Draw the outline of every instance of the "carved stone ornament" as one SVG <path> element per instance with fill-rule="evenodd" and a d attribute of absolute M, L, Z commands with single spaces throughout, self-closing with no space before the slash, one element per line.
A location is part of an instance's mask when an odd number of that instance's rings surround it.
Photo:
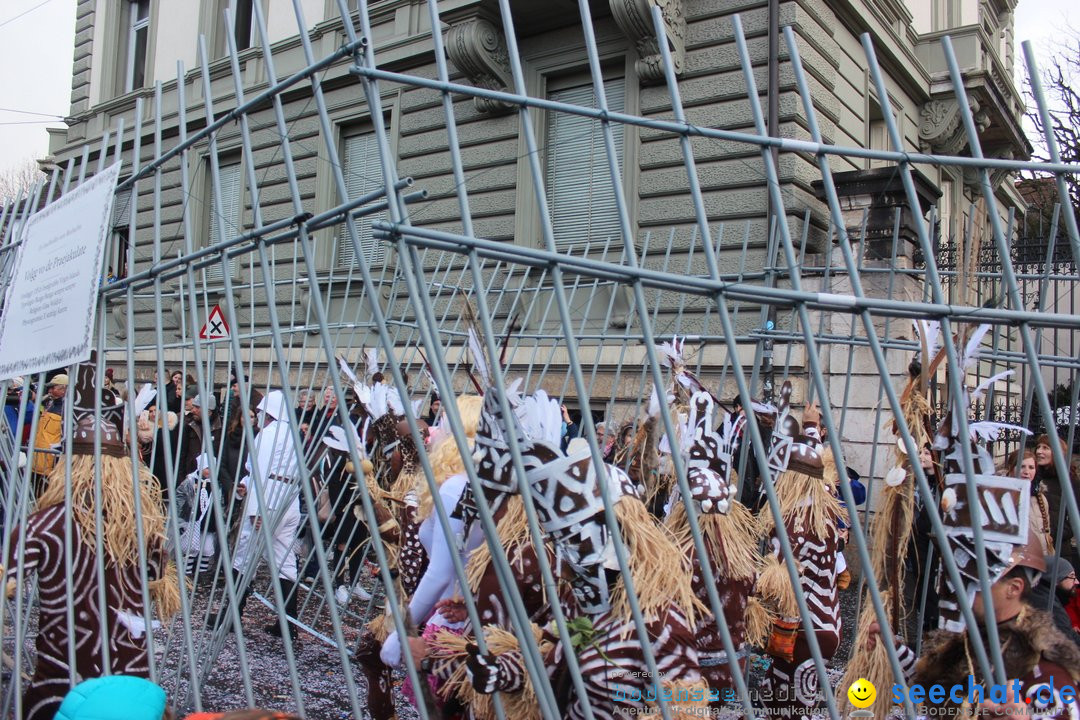
<path fill-rule="evenodd" d="M 919 138 L 922 143 L 932 154 L 957 155 L 967 147 L 968 140 L 962 119 L 958 102 L 951 99 L 933 99 L 924 104 L 920 112 Z M 986 113 L 982 111 L 978 102 L 974 98 L 969 98 L 969 104 L 978 132 L 985 130 L 990 123 Z"/>
<path fill-rule="evenodd" d="M 978 169 L 965 166 L 962 170 L 962 181 L 966 188 L 978 197 L 982 189 L 981 182 L 981 174 Z M 992 189 L 996 191 L 1012 171 L 1004 168 L 990 169 L 990 180 Z M 987 155 L 988 158 L 1011 160 L 1016 159 L 1014 151 L 1008 149 L 1000 149 Z"/>
<path fill-rule="evenodd" d="M 645 85 L 664 83 L 663 61 L 654 28 L 651 12 L 654 5 L 660 8 L 664 22 L 666 38 L 670 51 L 675 75 L 681 74 L 684 66 L 687 28 L 682 6 L 682 0 L 608 0 L 615 21 L 624 34 L 635 44 L 639 57 L 635 67 L 641 83 Z"/>
<path fill-rule="evenodd" d="M 511 74 L 507 47 L 503 33 L 491 22 L 481 17 L 474 17 L 451 25 L 446 34 L 445 47 L 449 60 L 467 77 L 472 86 L 504 92 L 510 84 Z M 476 96 L 473 101 L 480 112 L 493 115 L 508 112 L 514 108 L 513 104 Z"/>

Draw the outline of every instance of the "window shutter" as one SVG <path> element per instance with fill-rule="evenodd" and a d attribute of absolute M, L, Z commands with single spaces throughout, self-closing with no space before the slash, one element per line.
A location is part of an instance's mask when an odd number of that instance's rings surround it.
<path fill-rule="evenodd" d="M 548 112 L 547 155 L 547 196 L 556 246 L 561 251 L 588 241 L 597 244 L 620 235 L 618 214 L 604 144 L 601 124 L 594 119 L 557 112 Z M 597 107 L 591 83 L 549 92 L 549 98 L 554 101 L 590 107 Z M 604 86 L 609 109 L 615 113 L 625 110 L 625 83 L 623 77 L 605 81 Z M 619 123 L 611 123 L 620 177 L 623 171 L 623 152 L 624 126 Z"/>
<path fill-rule="evenodd" d="M 130 222 L 132 197 L 132 192 L 130 189 L 117 193 L 114 198 L 111 228 L 122 228 L 126 230 Z"/>
<path fill-rule="evenodd" d="M 223 217 L 219 218 L 216 211 L 216 201 L 213 191 L 209 197 L 210 209 L 210 244 L 217 244 L 233 238 L 241 232 L 241 190 L 242 186 L 241 167 L 239 163 L 219 166 L 220 198 Z M 216 263 L 206 268 L 206 276 L 208 280 L 223 280 L 221 264 Z M 233 271 L 233 260 L 229 259 L 227 263 L 230 275 Z"/>
<path fill-rule="evenodd" d="M 345 137 L 343 145 L 343 171 L 349 201 L 372 192 L 383 186 L 376 139 L 373 132 Z M 379 268 L 386 263 L 386 247 L 384 243 L 375 241 L 372 235 L 373 220 L 385 218 L 385 212 L 354 219 L 361 250 L 370 268 Z M 338 225 L 337 235 L 338 266 L 344 268 L 355 267 L 358 263 L 346 224 Z"/>

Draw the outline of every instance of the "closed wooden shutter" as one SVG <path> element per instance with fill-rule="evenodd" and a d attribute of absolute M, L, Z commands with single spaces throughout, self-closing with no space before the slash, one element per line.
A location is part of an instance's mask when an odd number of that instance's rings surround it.
<path fill-rule="evenodd" d="M 349 201 L 375 191 L 383 185 L 375 133 L 370 132 L 346 136 L 343 143 L 343 170 Z M 386 262 L 386 247 L 384 243 L 375 241 L 372 236 L 372 221 L 385 218 L 385 212 L 358 218 L 354 220 L 361 250 L 369 268 L 381 268 Z M 356 267 L 357 261 L 352 242 L 345 223 L 341 223 L 337 231 L 337 264 L 341 267 Z"/>
<path fill-rule="evenodd" d="M 591 240 L 594 245 L 619 236 L 619 221 L 603 138 L 601 123 L 594 119 L 565 113 L 547 112 L 547 196 L 556 246 L 562 250 Z M 548 95 L 551 100 L 583 106 L 597 107 L 591 82 L 550 91 Z M 623 78 L 606 80 L 604 86 L 609 110 L 622 113 L 625 107 L 625 83 Z M 624 126 L 618 122 L 611 125 L 620 177 L 623 171 Z"/>

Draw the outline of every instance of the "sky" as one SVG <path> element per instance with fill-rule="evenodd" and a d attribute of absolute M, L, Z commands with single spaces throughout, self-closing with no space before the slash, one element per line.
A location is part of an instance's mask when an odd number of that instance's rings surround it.
<path fill-rule="evenodd" d="M 76 0 L 3 0 L 0 4 L 0 174 L 29 160 L 44 157 L 48 150 L 47 121 L 51 119 L 54 127 L 63 127 L 57 120 L 70 112 L 70 91 Z M 1075 0 L 1020 0 L 1016 12 L 1016 36 L 1019 60 L 1019 43 L 1026 40 L 1033 41 L 1037 59 L 1046 56 L 1062 28 L 1072 27 L 1080 34 L 1080 7 Z M 191 0 L 160 0 L 164 2 L 187 2 Z M 911 2 L 927 2 L 931 0 L 907 0 Z"/>

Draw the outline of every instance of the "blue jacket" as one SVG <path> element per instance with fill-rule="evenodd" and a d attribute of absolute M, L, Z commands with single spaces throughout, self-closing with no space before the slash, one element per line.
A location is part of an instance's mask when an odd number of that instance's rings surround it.
<path fill-rule="evenodd" d="M 148 680 L 131 676 L 116 675 L 87 680 L 74 687 L 65 698 L 55 716 L 55 720 L 162 720 L 166 707 L 166 694 L 164 690 Z"/>

